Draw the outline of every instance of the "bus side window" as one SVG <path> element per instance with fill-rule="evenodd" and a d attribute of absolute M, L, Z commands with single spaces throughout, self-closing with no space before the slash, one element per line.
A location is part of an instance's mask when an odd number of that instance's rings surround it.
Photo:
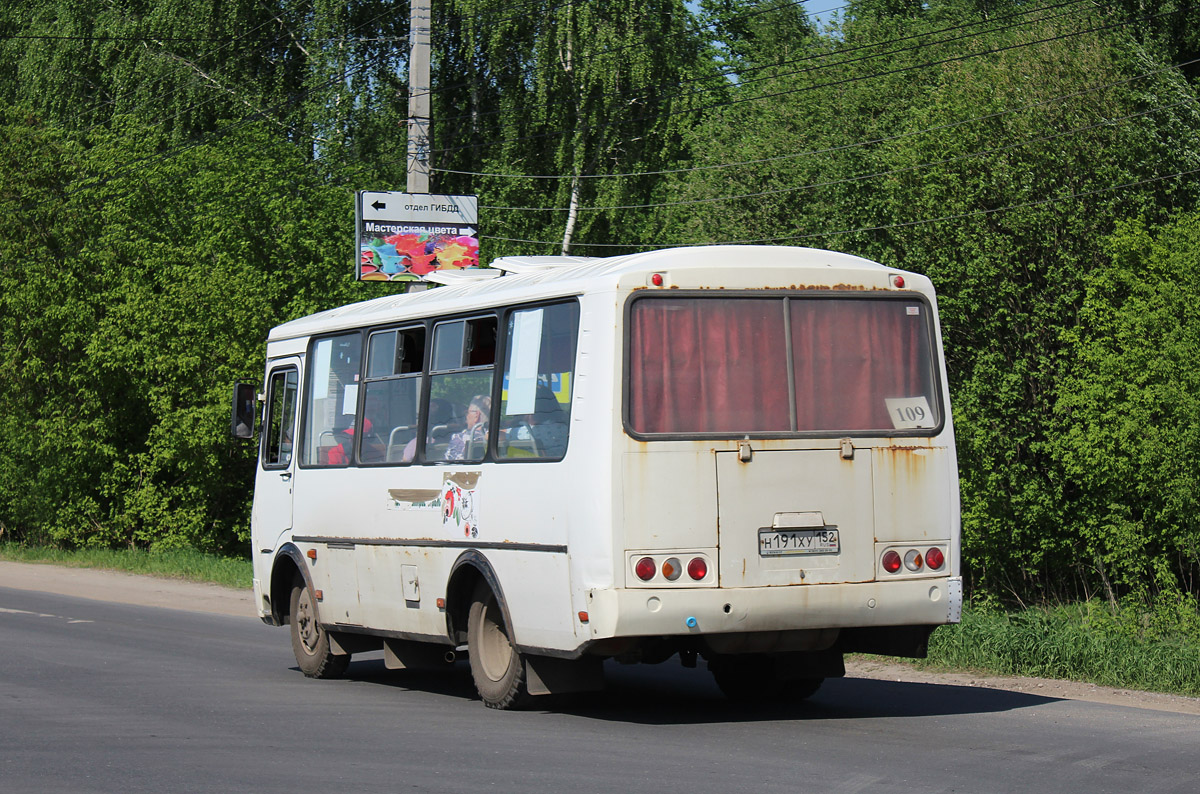
<path fill-rule="evenodd" d="M 315 340 L 309 358 L 312 363 L 307 385 L 302 464 L 310 466 L 346 465 L 350 462 L 354 436 L 356 432 L 354 419 L 357 408 L 362 340 L 358 332 Z"/>
<path fill-rule="evenodd" d="M 491 395 L 494 372 L 498 318 L 492 315 L 440 323 L 435 326 L 430 377 L 430 404 L 425 453 L 425 461 L 482 460 L 486 453 L 491 424 Z"/>
<path fill-rule="evenodd" d="M 418 429 L 418 405 L 422 382 L 426 332 L 423 326 L 375 332 L 369 336 L 364 401 L 364 432 L 359 435 L 359 460 L 363 463 L 411 463 Z"/>
<path fill-rule="evenodd" d="M 503 429 L 500 446 L 500 457 L 510 459 L 560 459 L 565 455 L 568 439 L 579 310 L 577 304 L 572 302 L 513 311 L 509 316 L 501 410 L 499 418 Z"/>

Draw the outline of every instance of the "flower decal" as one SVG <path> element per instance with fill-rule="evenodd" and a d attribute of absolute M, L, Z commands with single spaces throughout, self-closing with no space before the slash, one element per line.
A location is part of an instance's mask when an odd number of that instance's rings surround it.
<path fill-rule="evenodd" d="M 441 497 L 442 507 L 443 525 L 448 528 L 453 524 L 456 529 L 461 529 L 464 537 L 475 538 L 479 533 L 477 510 L 477 496 L 474 489 L 464 489 L 457 484 L 447 480 L 444 484 Z"/>

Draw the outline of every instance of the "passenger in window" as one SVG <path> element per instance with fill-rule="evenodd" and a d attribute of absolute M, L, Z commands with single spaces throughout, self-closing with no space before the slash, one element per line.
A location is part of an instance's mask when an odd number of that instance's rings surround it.
<path fill-rule="evenodd" d="M 452 436 L 445 455 L 445 460 L 464 460 L 467 456 L 468 448 L 473 445 L 480 449 L 479 444 L 486 445 L 487 439 L 491 399 L 485 395 L 478 395 L 471 400 L 466 413 L 466 428 Z M 480 457 L 479 451 L 474 451 L 471 457 Z"/>
<path fill-rule="evenodd" d="M 431 444 L 444 441 L 449 432 L 451 425 L 455 422 L 456 408 L 450 401 L 442 398 L 431 398 L 429 410 L 427 444 Z M 413 437 L 405 446 L 402 456 L 402 462 L 409 463 L 415 458 L 417 437 Z"/>
<path fill-rule="evenodd" d="M 338 443 L 324 451 L 324 459 L 322 463 L 329 465 L 347 465 L 350 461 L 350 454 L 353 447 L 355 432 L 355 427 L 353 423 L 348 427 L 344 428 L 335 435 Z M 369 419 L 364 419 L 364 432 L 370 433 L 373 425 Z"/>

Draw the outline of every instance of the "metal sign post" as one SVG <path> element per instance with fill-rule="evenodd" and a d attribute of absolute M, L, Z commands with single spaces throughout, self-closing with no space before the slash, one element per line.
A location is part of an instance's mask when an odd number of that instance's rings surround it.
<path fill-rule="evenodd" d="M 431 108 L 430 94 L 431 88 L 431 0 L 410 0 L 410 39 L 407 174 L 407 190 L 409 194 L 428 193 L 430 189 L 429 139 Z"/>

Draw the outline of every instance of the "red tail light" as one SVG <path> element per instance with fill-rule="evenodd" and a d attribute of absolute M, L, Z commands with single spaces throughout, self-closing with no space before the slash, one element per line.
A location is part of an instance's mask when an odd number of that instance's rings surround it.
<path fill-rule="evenodd" d="M 938 547 L 932 547 L 926 551 L 925 560 L 928 567 L 932 570 L 936 570 L 941 569 L 944 563 L 944 554 Z"/>
<path fill-rule="evenodd" d="M 652 579 L 656 572 L 657 568 L 653 559 L 649 557 L 642 557 L 635 565 L 635 573 L 642 581 L 648 581 Z"/>
<path fill-rule="evenodd" d="M 882 564 L 885 570 L 891 573 L 895 573 L 899 571 L 902 565 L 902 560 L 899 554 L 893 550 L 889 550 L 882 556 Z"/>
<path fill-rule="evenodd" d="M 698 557 L 692 559 L 687 566 L 687 570 L 690 577 L 694 580 L 698 581 L 705 578 L 708 572 L 706 560 Z"/>

